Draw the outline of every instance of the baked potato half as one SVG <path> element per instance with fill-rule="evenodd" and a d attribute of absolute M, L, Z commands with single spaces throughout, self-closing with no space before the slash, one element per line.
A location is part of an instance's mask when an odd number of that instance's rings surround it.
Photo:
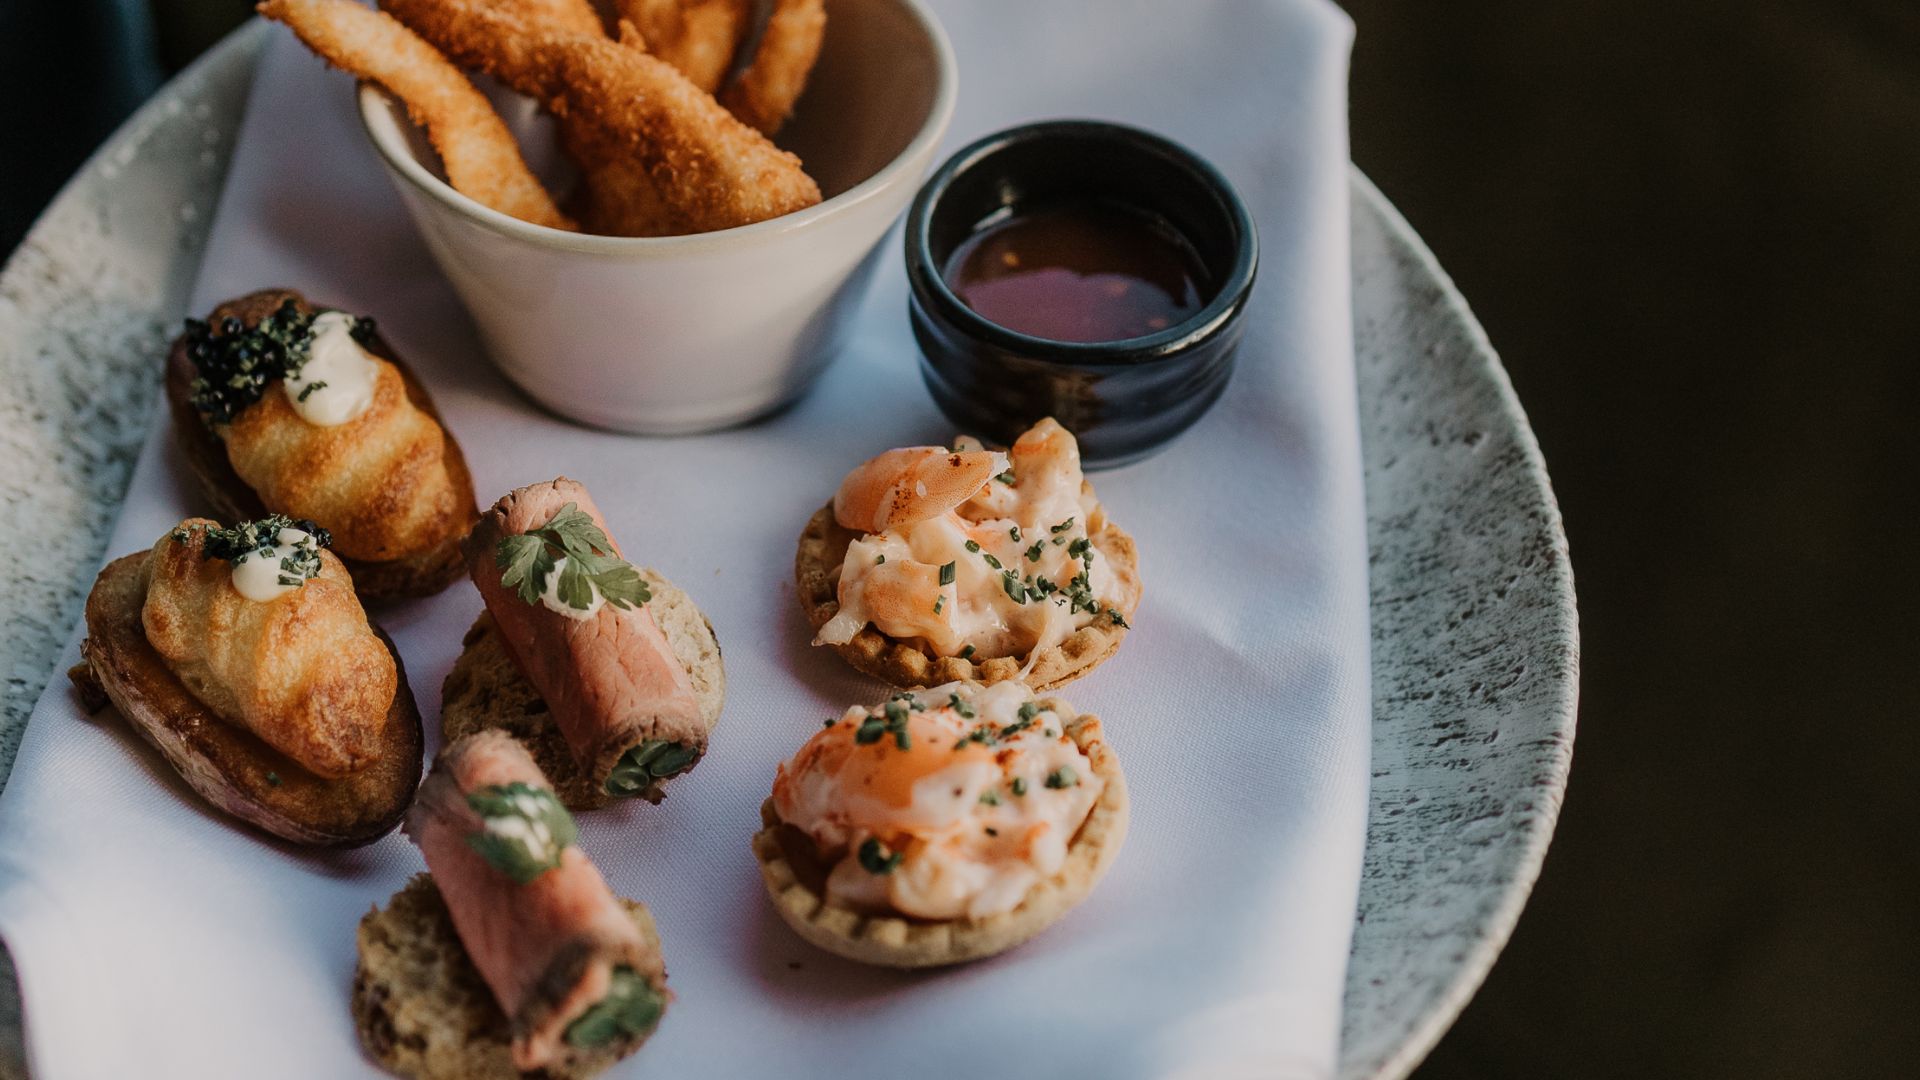
<path fill-rule="evenodd" d="M 423 767 L 423 736 L 420 716 L 393 644 L 378 627 L 371 627 L 391 653 L 399 681 L 378 739 L 374 763 L 340 780 L 325 780 L 222 717 L 192 693 L 149 641 L 141 616 L 148 591 L 150 552 L 139 552 L 111 562 L 99 575 L 85 606 L 87 636 L 82 645 L 83 662 L 69 672 L 90 711 L 111 702 L 148 744 L 153 745 L 191 788 L 218 809 L 292 843 L 320 847 L 352 847 L 368 843 L 393 830 L 412 801 Z"/>

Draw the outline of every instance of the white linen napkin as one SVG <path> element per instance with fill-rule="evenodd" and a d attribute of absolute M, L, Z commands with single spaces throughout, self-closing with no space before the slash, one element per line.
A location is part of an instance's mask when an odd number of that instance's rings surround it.
<path fill-rule="evenodd" d="M 1189 144 L 1221 166 L 1254 209 L 1264 257 L 1238 373 L 1219 407 L 1160 456 L 1095 478 L 1109 513 L 1138 537 L 1147 595 L 1121 654 L 1064 693 L 1103 718 L 1132 788 L 1132 833 L 1110 876 L 1081 908 L 1029 945 L 989 961 L 933 973 L 897 974 L 844 963 L 797 940 L 769 908 L 747 843 L 777 764 L 834 713 L 887 692 L 809 641 L 789 571 L 799 528 L 852 465 L 889 446 L 945 441 L 952 433 L 919 382 L 898 259 L 886 261 L 853 344 L 798 407 L 755 427 L 695 438 L 643 439 L 582 430 L 534 409 L 493 372 L 383 176 L 353 111 L 352 85 L 276 29 L 262 64 L 194 297 L 194 312 L 255 287 L 287 284 L 327 303 L 372 314 L 427 381 L 469 456 L 483 505 L 511 487 L 565 473 L 589 484 L 629 554 L 666 572 L 706 609 L 725 649 L 730 694 L 707 761 L 665 800 L 582 815 L 583 842 L 618 892 L 645 901 L 658 919 L 677 1001 L 654 1040 L 613 1074 L 622 1077 L 1322 1076 L 1331 1074 L 1364 833 L 1369 737 L 1366 553 L 1350 330 L 1345 83 L 1351 24 L 1321 0 L 1209 2 L 953 0 L 937 4 L 961 61 L 961 96 L 950 145 L 1026 119 L 1089 115 L 1145 125 Z M 356 921 L 424 865 L 399 833 L 359 851 L 319 855 L 271 842 L 206 808 L 110 709 L 89 719 L 59 678 L 40 699 L 0 806 L 0 926 L 19 966 L 36 1077 L 345 1077 L 370 1073 L 347 1011 Z M 396 638 L 435 748 L 440 685 L 481 602 L 464 581 L 437 597 L 377 613 Z M 139 463 L 108 556 L 144 549 L 181 518 L 199 510 L 162 413 Z"/>

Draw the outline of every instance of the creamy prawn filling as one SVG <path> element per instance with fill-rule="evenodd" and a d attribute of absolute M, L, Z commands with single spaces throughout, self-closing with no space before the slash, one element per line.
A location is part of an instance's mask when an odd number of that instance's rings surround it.
<path fill-rule="evenodd" d="M 806 833 L 831 867 L 825 886 L 828 901 L 868 913 L 890 911 L 923 919 L 983 918 L 1015 909 L 1033 887 L 1063 868 L 1071 841 L 1099 798 L 1105 784 L 1064 728 L 1063 719 L 1034 700 L 1032 691 L 1015 681 L 986 687 L 959 682 L 899 695 L 878 709 L 855 707 L 818 733 L 777 773 L 773 801 L 782 820 Z"/>
<path fill-rule="evenodd" d="M 1101 510 L 1097 499 L 1084 488 L 1076 449 L 1063 429 L 1058 438 L 1069 446 L 1059 455 L 1017 454 L 956 509 L 852 541 L 840 569 L 837 613 L 818 632 L 821 644 L 845 644 L 868 624 L 894 639 L 917 642 L 933 655 L 982 659 L 1006 656 L 1034 657 L 1096 621 L 1123 622 L 1119 581 L 1089 536 Z M 978 441 L 963 437 L 955 448 L 960 453 L 981 453 Z"/>

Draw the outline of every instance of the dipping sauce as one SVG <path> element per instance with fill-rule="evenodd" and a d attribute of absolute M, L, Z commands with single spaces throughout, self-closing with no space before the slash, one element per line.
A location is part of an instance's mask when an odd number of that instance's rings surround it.
<path fill-rule="evenodd" d="M 946 283 L 969 308 L 996 324 L 1034 337 L 1081 343 L 1117 341 L 1156 334 L 1196 314 L 1206 303 L 1204 265 L 1190 243 L 1172 228 L 1142 213 L 1109 204 L 1087 203 L 1037 208 L 984 224 L 956 248 L 941 272 Z"/>

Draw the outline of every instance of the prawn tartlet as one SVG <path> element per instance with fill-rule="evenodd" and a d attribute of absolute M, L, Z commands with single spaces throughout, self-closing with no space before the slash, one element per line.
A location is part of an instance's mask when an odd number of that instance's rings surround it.
<path fill-rule="evenodd" d="M 165 387 L 180 447 L 205 496 L 225 520 L 251 520 L 275 514 L 314 521 L 327 530 L 359 593 L 369 600 L 436 594 L 460 575 L 459 541 L 478 516 L 472 483 L 461 449 L 442 423 L 429 394 L 367 318 L 315 308 L 294 290 L 267 289 L 218 305 L 206 321 L 191 320 L 168 354 Z"/>
<path fill-rule="evenodd" d="M 875 709 L 855 707 L 819 731 L 778 771 L 753 844 L 773 905 L 796 933 L 820 948 L 856 961 L 901 968 L 928 967 L 982 958 L 1016 946 L 1045 929 L 1085 898 L 1118 854 L 1128 825 L 1128 799 L 1123 773 L 1096 716 L 1079 714 L 1059 698 L 1038 698 L 1020 682 L 956 683 L 901 693 Z"/>
<path fill-rule="evenodd" d="M 1123 640 L 1142 593 L 1133 539 L 1110 520 L 1081 471 L 1077 441 L 1050 417 L 1025 432 L 1005 454 L 963 435 L 953 447 L 910 447 L 887 451 L 852 470 L 830 503 L 813 516 L 801 537 L 795 565 L 799 597 L 816 632 L 815 644 L 832 646 L 852 667 L 898 686 L 922 686 L 959 679 L 989 683 L 1017 679 L 1037 689 L 1051 689 L 1081 676 L 1113 654 Z"/>

